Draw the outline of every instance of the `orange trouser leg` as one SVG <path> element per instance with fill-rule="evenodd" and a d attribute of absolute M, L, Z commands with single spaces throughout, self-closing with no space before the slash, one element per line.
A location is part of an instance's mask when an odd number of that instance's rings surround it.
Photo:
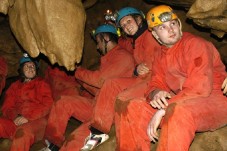
<path fill-rule="evenodd" d="M 145 100 L 139 99 L 134 99 L 130 101 L 125 101 L 117 100 L 115 110 L 116 110 L 115 119 L 116 136 L 117 142 L 117 150 L 120 151 L 150 151 L 150 141 L 147 135 L 147 127 L 150 120 L 155 111 Z"/>
<path fill-rule="evenodd" d="M 145 91 L 147 87 L 147 82 L 146 80 L 142 80 L 136 83 L 132 86 L 128 88 L 124 91 L 122 91 L 122 92 L 118 94 L 117 99 L 121 100 L 122 101 L 126 101 L 136 98 L 143 98 L 145 93 Z"/>
<path fill-rule="evenodd" d="M 211 96 L 207 98 L 202 98 L 190 99 L 175 103 L 170 104 L 166 111 L 161 128 L 161 132 L 159 140 L 159 144 L 157 150 L 158 151 L 188 151 L 191 143 L 195 135 L 195 132 L 201 132 L 205 131 L 214 130 L 223 126 L 227 123 L 227 98 L 220 93 L 218 94 L 211 94 Z"/>
<path fill-rule="evenodd" d="M 30 146 L 35 142 L 43 139 L 44 134 L 46 125 L 47 124 L 47 120 L 46 118 L 42 118 L 37 120 L 31 121 L 29 123 L 23 124 L 24 125 L 18 127 L 15 134 L 13 138 L 12 144 L 10 150 L 11 151 L 28 151 L 30 150 Z"/>
<path fill-rule="evenodd" d="M 123 91 L 128 90 L 126 89 L 133 86 L 137 83 L 141 81 L 139 78 L 118 78 L 116 79 L 111 79 L 106 81 L 102 87 L 96 99 L 96 105 L 95 103 L 94 113 L 92 119 L 92 126 L 101 131 L 105 133 L 107 133 L 109 132 L 114 121 L 114 107 L 116 98 L 119 93 Z"/>
<path fill-rule="evenodd" d="M 71 116 L 72 116 L 79 120 L 83 122 L 91 119 L 91 117 L 93 110 L 93 100 L 78 96 L 77 97 L 63 96 L 62 95 L 61 100 L 60 100 L 54 104 L 52 108 L 49 116 L 48 123 L 46 128 L 45 137 L 46 138 L 53 143 L 59 146 L 61 146 L 64 140 L 64 134 L 69 120 Z"/>
<path fill-rule="evenodd" d="M 5 118 L 0 118 L 0 138 L 12 138 L 12 137 L 14 134 L 16 130 L 16 126 L 13 121 Z"/>
<path fill-rule="evenodd" d="M 90 132 L 89 128 L 90 124 L 91 123 L 85 122 L 87 123 L 84 123 L 80 126 L 68 136 L 68 137 L 65 141 L 60 150 L 61 151 L 79 151 L 84 145 L 86 137 L 89 136 Z"/>

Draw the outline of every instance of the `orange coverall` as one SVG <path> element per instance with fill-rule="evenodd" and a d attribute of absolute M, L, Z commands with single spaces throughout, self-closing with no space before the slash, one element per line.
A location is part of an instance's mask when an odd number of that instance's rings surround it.
<path fill-rule="evenodd" d="M 57 101 L 62 98 L 61 97 L 62 95 L 66 95 L 75 96 L 80 94 L 80 90 L 79 92 L 80 87 L 79 82 L 78 84 L 75 78 L 74 73 L 67 73 L 63 70 L 58 67 L 56 67 L 48 66 L 48 67 L 45 72 L 45 79 L 49 84 L 51 88 L 52 93 L 54 101 Z"/>
<path fill-rule="evenodd" d="M 2 91 L 5 86 L 5 82 L 7 74 L 8 69 L 7 66 L 6 60 L 2 57 L 0 57 L 0 96 L 2 92 Z"/>
<path fill-rule="evenodd" d="M 126 50 L 131 53 L 133 53 L 133 47 L 132 42 L 133 44 L 133 39 L 130 37 L 126 37 L 120 36 L 122 37 L 119 37 L 118 41 L 118 45 L 119 45 Z"/>
<path fill-rule="evenodd" d="M 152 66 L 154 58 L 154 52 L 156 51 L 160 51 L 161 47 L 160 46 L 156 41 L 148 30 L 146 30 L 143 34 L 138 37 L 135 42 L 135 48 L 133 51 L 133 55 L 137 65 L 143 63 L 147 65 L 151 72 L 144 76 L 140 76 L 136 77 L 136 76 L 128 78 L 119 78 L 107 80 L 104 84 L 97 98 L 96 105 L 94 109 L 94 112 L 92 120 L 92 126 L 96 128 L 105 133 L 109 132 L 114 120 L 114 114 L 115 114 L 114 110 L 115 100 L 117 99 L 123 101 L 129 100 L 135 97 L 143 97 L 147 86 L 147 82 L 150 78 L 150 75 L 152 71 Z"/>
<path fill-rule="evenodd" d="M 30 147 L 34 142 L 42 139 L 43 138 L 47 121 L 47 116 L 49 112 L 53 102 L 51 91 L 49 86 L 42 78 L 38 77 L 27 83 L 23 83 L 19 80 L 12 84 L 11 85 L 6 92 L 4 103 L 2 109 L 3 117 L 0 118 L 0 138 L 8 138 L 12 139 L 11 151 L 29 151 Z M 26 123 L 20 126 L 16 126 L 14 123 L 14 119 L 19 116 L 20 115 L 28 119 L 28 123 Z"/>
<path fill-rule="evenodd" d="M 62 96 L 60 100 L 55 104 L 52 109 L 49 117 L 45 135 L 48 140 L 57 145 L 60 146 L 64 140 L 64 135 L 68 121 L 71 116 L 83 122 L 88 121 L 91 117 L 95 100 L 84 97 L 77 95 L 79 96 Z M 91 71 L 84 69 L 78 68 L 75 74 L 76 78 L 85 83 L 93 86 L 100 89 L 105 80 L 109 78 L 120 77 L 129 77 L 133 74 L 134 64 L 134 60 L 131 54 L 117 45 L 117 46 L 108 52 L 105 56 L 101 57 L 101 63 L 99 69 L 95 71 Z M 83 140 L 82 142 L 84 142 L 84 138 Z M 82 147 L 82 143 L 80 147 Z M 74 150 L 76 150 L 74 146 Z"/>
<path fill-rule="evenodd" d="M 227 98 L 222 94 L 221 85 L 226 76 L 225 67 L 221 61 L 219 53 L 211 43 L 189 33 L 183 33 L 183 38 L 172 47 L 168 49 L 165 47 L 156 55 L 153 70 L 154 75 L 149 83 L 145 97 L 151 92 L 156 89 L 164 90 L 172 94 L 172 98 L 168 102 L 169 104 L 166 110 L 166 113 L 160 125 L 161 131 L 158 142 L 159 143 L 157 151 L 188 151 L 196 132 L 212 131 L 223 126 L 227 123 Z M 144 101 L 145 98 L 138 98 L 124 104 L 117 104 L 122 107 L 116 111 L 116 116 L 119 115 L 115 122 L 117 139 L 117 150 L 124 151 L 136 151 L 138 150 L 149 151 L 151 143 L 146 133 L 149 122 L 157 110 L 152 108 L 149 104 Z"/>
<path fill-rule="evenodd" d="M 146 77 L 139 77 L 133 76 L 107 79 L 100 90 L 99 94 L 96 97 L 96 101 L 95 108 L 93 113 L 92 120 L 84 123 L 72 133 L 69 138 L 73 138 L 65 142 L 60 151 L 65 151 L 73 149 L 78 150 L 84 145 L 84 141 L 86 137 L 90 134 L 89 126 L 91 125 L 96 128 L 103 132 L 108 133 L 113 123 L 114 117 L 114 106 L 117 95 L 121 92 L 121 95 L 126 99 L 135 97 L 140 96 L 144 96 L 144 92 L 146 88 L 147 80 L 149 79 L 149 75 L 146 75 Z M 160 51 L 160 46 L 152 36 L 150 32 L 146 30 L 143 34 L 138 37 L 135 42 L 135 49 L 133 50 L 133 54 L 136 64 L 146 63 L 149 68 L 152 69 L 153 55 L 154 51 Z M 122 92 L 122 91 L 127 89 L 127 92 Z M 130 44 L 132 43 L 127 43 Z"/>

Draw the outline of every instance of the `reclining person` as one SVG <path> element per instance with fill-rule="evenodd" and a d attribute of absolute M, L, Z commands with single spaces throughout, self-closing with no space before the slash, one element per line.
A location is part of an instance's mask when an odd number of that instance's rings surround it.
<path fill-rule="evenodd" d="M 20 79 L 10 85 L 6 92 L 2 109 L 3 116 L 0 119 L 0 138 L 8 138 L 12 140 L 10 151 L 29 151 L 31 145 L 35 142 L 43 139 L 47 121 L 47 117 L 53 102 L 52 94 L 49 86 L 43 78 L 37 76 L 38 68 L 38 62 L 27 55 L 29 54 L 25 54 L 20 60 L 20 64 L 19 69 Z"/>

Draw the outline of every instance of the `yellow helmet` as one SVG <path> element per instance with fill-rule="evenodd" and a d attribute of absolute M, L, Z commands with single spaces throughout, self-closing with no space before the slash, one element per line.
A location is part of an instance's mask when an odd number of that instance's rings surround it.
<path fill-rule="evenodd" d="M 177 15 L 173 12 L 172 8 L 166 5 L 161 5 L 157 6 L 149 10 L 147 14 L 146 18 L 148 25 L 148 29 L 151 30 L 152 30 L 153 27 L 160 25 L 165 22 L 176 19 L 178 19 Z"/>

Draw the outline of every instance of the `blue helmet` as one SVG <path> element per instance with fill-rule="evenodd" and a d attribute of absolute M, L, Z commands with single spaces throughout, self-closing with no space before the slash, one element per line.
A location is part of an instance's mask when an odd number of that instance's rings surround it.
<path fill-rule="evenodd" d="M 22 58 L 21 58 L 19 62 L 19 63 L 21 67 L 24 63 L 29 62 L 34 62 L 36 66 L 37 69 L 38 67 L 38 62 L 31 58 L 29 56 L 27 53 L 24 53 Z"/>
<path fill-rule="evenodd" d="M 102 33 L 106 33 L 104 32 L 111 33 L 117 35 L 118 35 L 117 30 L 113 25 L 108 24 L 104 24 L 100 26 L 96 28 L 96 29 L 93 33 L 94 38 L 97 34 Z"/>
<path fill-rule="evenodd" d="M 119 23 L 122 18 L 126 16 L 136 14 L 142 16 L 144 19 L 145 17 L 142 11 L 139 11 L 138 9 L 131 7 L 127 7 L 120 9 L 117 13 L 116 21 L 116 25 L 119 26 L 121 25 Z"/>

